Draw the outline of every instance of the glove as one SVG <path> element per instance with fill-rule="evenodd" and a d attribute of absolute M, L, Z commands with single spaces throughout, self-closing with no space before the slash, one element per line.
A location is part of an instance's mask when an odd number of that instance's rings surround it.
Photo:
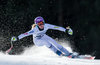
<path fill-rule="evenodd" d="M 70 27 L 66 27 L 66 33 L 69 35 L 73 35 L 73 31 Z"/>
<path fill-rule="evenodd" d="M 73 35 L 73 30 L 70 28 L 68 31 L 69 36 L 70 35 Z"/>
<path fill-rule="evenodd" d="M 15 42 L 15 41 L 19 40 L 18 37 L 13 36 L 11 39 L 11 41 Z"/>

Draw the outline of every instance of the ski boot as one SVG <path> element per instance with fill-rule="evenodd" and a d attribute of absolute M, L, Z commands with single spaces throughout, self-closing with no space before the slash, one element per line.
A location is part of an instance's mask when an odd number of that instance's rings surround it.
<path fill-rule="evenodd" d="M 76 52 L 72 53 L 68 53 L 70 54 L 68 55 L 63 54 L 63 56 L 67 56 L 69 58 L 76 58 L 80 55 Z"/>

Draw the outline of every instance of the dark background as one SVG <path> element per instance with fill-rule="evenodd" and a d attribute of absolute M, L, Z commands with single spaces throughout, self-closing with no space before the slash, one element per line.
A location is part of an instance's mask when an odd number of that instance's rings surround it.
<path fill-rule="evenodd" d="M 70 38 L 71 43 L 75 48 L 74 52 L 75 51 L 76 51 L 82 54 L 87 54 L 96 55 L 96 58 L 100 59 L 100 42 L 99 44 L 100 37 L 99 39 L 100 33 L 100 0 L 0 0 L 0 50 L 4 52 L 9 48 L 10 48 L 10 38 L 13 36 L 18 36 L 18 35 L 27 31 L 31 29 L 31 26 L 34 22 L 34 18 L 38 16 L 42 16 L 45 20 L 45 22 L 56 25 L 62 26 L 64 27 L 69 26 L 73 29 L 74 33 L 74 35 L 72 36 L 65 36 L 65 34 L 63 32 L 50 30 L 46 33 L 49 35 L 54 38 L 59 38 L 57 39 L 64 38 L 67 40 L 69 40 Z M 11 53 L 9 54 L 19 54 L 23 52 L 23 48 L 25 47 L 29 47 L 33 45 L 32 38 L 32 36 L 31 36 L 24 38 L 17 42 L 15 42 L 14 47 Z"/>

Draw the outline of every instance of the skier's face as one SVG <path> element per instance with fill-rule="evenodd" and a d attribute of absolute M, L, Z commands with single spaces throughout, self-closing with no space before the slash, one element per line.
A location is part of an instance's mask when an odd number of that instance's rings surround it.
<path fill-rule="evenodd" d="M 39 27 L 40 29 L 44 29 L 44 25 L 40 25 Z"/>
<path fill-rule="evenodd" d="M 42 21 L 38 23 L 39 28 L 42 29 L 44 28 L 44 23 Z"/>

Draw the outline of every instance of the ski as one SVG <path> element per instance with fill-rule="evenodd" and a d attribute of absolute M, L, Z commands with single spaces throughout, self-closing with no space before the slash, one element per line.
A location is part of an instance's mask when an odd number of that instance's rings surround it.
<path fill-rule="evenodd" d="M 91 56 L 85 55 L 80 55 L 76 57 L 68 56 L 68 58 L 77 59 L 87 59 L 94 60 L 95 58 L 95 56 Z"/>
<path fill-rule="evenodd" d="M 84 55 L 80 55 L 76 58 L 84 59 L 88 59 L 93 60 L 95 59 L 95 56 L 90 56 Z"/>

